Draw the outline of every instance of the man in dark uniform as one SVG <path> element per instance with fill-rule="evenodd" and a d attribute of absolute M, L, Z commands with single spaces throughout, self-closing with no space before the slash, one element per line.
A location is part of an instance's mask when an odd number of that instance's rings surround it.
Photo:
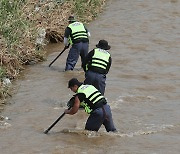
<path fill-rule="evenodd" d="M 72 70 L 73 70 L 78 60 L 80 54 L 81 58 L 81 62 L 84 63 L 84 60 L 87 54 L 88 54 L 89 43 L 90 31 L 89 33 L 87 29 L 81 22 L 77 22 L 74 17 L 75 16 L 69 16 L 68 21 L 69 21 L 69 25 L 66 27 L 64 35 L 64 43 L 67 48 L 70 45 L 72 45 L 69 52 L 66 62 L 66 64 L 65 71 Z"/>
<path fill-rule="evenodd" d="M 85 72 L 85 79 L 84 84 L 90 84 L 94 86 L 100 91 L 103 96 L 105 92 L 105 88 L 106 82 L 105 84 L 106 78 L 106 74 L 108 73 L 111 66 L 112 61 L 110 53 L 108 51 L 111 47 L 109 46 L 107 41 L 105 40 L 100 40 L 98 44 L 95 46 L 98 47 L 89 52 L 87 56 L 86 57 L 84 65 L 83 63 L 83 68 Z"/>
<path fill-rule="evenodd" d="M 77 113 L 80 106 L 80 105 L 84 108 L 85 112 L 89 114 L 85 127 L 86 130 L 94 131 L 98 131 L 103 123 L 107 132 L 111 131 L 112 132 L 116 132 L 116 129 L 113 122 L 110 106 L 108 105 L 106 100 L 104 97 L 94 86 L 90 85 L 85 85 L 80 82 L 75 78 L 71 78 L 73 79 L 69 80 L 68 87 L 69 88 L 74 92 L 76 93 L 74 100 L 72 107 L 70 110 L 66 109 L 65 112 L 67 114 L 73 115 L 73 114 Z"/>

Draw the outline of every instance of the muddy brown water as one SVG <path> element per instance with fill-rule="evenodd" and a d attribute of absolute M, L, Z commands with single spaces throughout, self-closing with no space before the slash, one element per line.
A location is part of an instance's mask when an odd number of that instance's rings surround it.
<path fill-rule="evenodd" d="M 73 94 L 67 87 L 67 81 L 72 77 L 76 77 L 82 81 L 84 78 L 84 74 L 80 67 L 79 61 L 74 72 L 63 72 L 67 55 L 67 51 L 49 68 L 49 64 L 63 48 L 63 44 L 57 45 L 50 44 L 47 49 L 51 53 L 48 57 L 47 61 L 27 68 L 23 76 L 15 83 L 14 94 L 2 114 L 4 116 L 9 118 L 9 120 L 4 120 L 4 124 L 0 124 L 0 153 L 5 154 L 60 154 L 66 153 L 99 154 L 108 154 L 112 153 L 119 154 L 178 154 L 180 153 L 180 25 L 180 0 L 110 0 L 107 5 L 104 12 L 95 21 L 91 22 L 88 26 L 92 36 L 90 40 L 90 50 L 94 47 L 100 39 L 105 39 L 109 41 L 113 63 L 110 71 L 107 77 L 107 83 L 105 95 L 111 107 L 115 124 L 119 133 L 106 133 L 103 126 L 98 133 L 83 131 L 87 115 L 81 109 L 75 116 L 65 115 L 51 130 L 47 136 L 43 133 L 63 112 L 66 107 L 66 102 Z"/>

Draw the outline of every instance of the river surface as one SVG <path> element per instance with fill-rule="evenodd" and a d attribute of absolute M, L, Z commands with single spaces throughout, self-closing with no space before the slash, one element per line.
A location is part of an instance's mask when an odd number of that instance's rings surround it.
<path fill-rule="evenodd" d="M 0 153 L 3 154 L 74 154 L 174 154 L 180 154 L 180 0 L 110 0 L 107 5 L 103 13 L 94 21 L 87 26 L 91 33 L 90 44 L 90 49 L 93 49 L 100 39 L 107 39 L 111 47 L 110 52 L 112 56 L 113 63 L 107 78 L 107 82 L 105 96 L 111 106 L 114 122 L 119 133 L 107 133 L 102 125 L 99 133 L 84 131 L 84 126 L 88 115 L 82 110 L 73 116 L 66 115 L 51 129 L 47 135 L 43 133 L 64 111 L 66 107 L 66 103 L 73 94 L 67 87 L 68 80 L 75 76 L 82 81 L 84 80 L 84 74 L 80 67 L 80 61 L 76 66 L 75 70 L 71 72 L 63 72 L 67 55 L 67 51 L 63 53 L 55 63 L 49 69 L 48 65 L 58 54 L 63 48 L 63 44 L 57 45 L 51 44 L 46 49 L 50 53 L 46 61 L 37 65 L 28 67 L 18 81 L 15 82 L 14 93 L 13 97 L 9 99 L 8 104 L 2 114 L 3 116 L 7 117 L 0 126 Z"/>

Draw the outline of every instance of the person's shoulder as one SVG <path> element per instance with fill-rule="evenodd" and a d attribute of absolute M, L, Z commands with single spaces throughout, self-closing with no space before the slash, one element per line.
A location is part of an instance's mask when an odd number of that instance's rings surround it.
<path fill-rule="evenodd" d="M 81 24 L 85 26 L 85 24 L 84 23 L 80 21 L 77 21 L 75 22 Z"/>
<path fill-rule="evenodd" d="M 71 29 L 68 27 L 66 27 L 65 32 L 65 36 L 68 37 L 71 32 Z"/>
<path fill-rule="evenodd" d="M 111 54 L 109 50 L 106 51 L 109 53 L 110 57 L 111 55 Z"/>
<path fill-rule="evenodd" d="M 95 48 L 90 51 L 92 53 L 94 53 L 95 52 Z"/>
<path fill-rule="evenodd" d="M 70 30 L 71 28 L 70 29 L 69 25 L 64 29 L 66 30 Z"/>
<path fill-rule="evenodd" d="M 95 51 L 93 48 L 91 51 L 89 51 L 88 55 L 93 55 Z"/>
<path fill-rule="evenodd" d="M 83 93 L 78 93 L 76 96 L 78 97 L 80 101 L 83 101 L 85 97 L 85 94 Z"/>

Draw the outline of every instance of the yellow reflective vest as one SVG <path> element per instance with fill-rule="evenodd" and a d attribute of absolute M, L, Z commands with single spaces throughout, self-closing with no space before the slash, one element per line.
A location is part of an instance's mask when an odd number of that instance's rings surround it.
<path fill-rule="evenodd" d="M 104 98 L 105 97 L 101 95 L 101 94 L 94 86 L 90 85 L 82 85 L 78 88 L 77 92 L 78 94 L 81 93 L 85 94 L 85 98 L 83 102 L 81 102 L 81 106 L 83 106 L 85 110 L 85 112 L 89 113 L 88 114 L 92 112 L 94 107 L 97 102 Z"/>
<path fill-rule="evenodd" d="M 88 38 L 88 35 L 84 26 L 81 22 L 74 22 L 68 25 L 70 26 L 67 26 L 71 29 L 72 33 L 70 35 L 69 39 L 69 43 L 72 44 L 76 42 L 80 39 L 84 38 Z"/>
<path fill-rule="evenodd" d="M 110 53 L 107 51 L 99 48 L 95 48 L 97 49 L 94 49 L 94 55 L 92 56 L 92 60 L 91 65 L 92 67 L 96 67 L 106 70 L 109 60 L 110 56 Z"/>

